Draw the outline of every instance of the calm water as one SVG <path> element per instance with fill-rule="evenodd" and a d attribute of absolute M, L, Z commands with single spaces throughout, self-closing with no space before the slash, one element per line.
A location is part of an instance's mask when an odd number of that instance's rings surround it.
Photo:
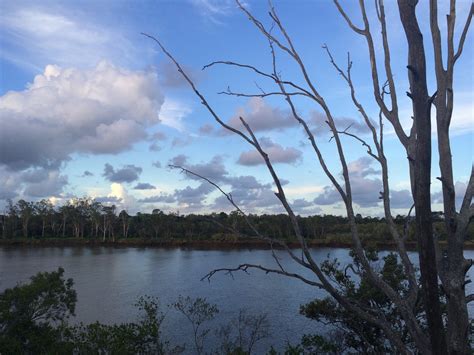
<path fill-rule="evenodd" d="M 269 251 L 261 250 L 202 251 L 181 249 L 88 247 L 46 248 L 24 248 L 0 248 L 0 291 L 27 279 L 38 271 L 52 271 L 61 266 L 66 270 L 66 276 L 74 279 L 78 297 L 75 321 L 92 322 L 97 321 L 110 323 L 131 321 L 137 317 L 137 310 L 132 306 L 139 295 L 152 295 L 160 298 L 163 310 L 180 295 L 196 297 L 206 297 L 209 302 L 217 304 L 220 310 L 217 320 L 224 323 L 237 315 L 240 308 L 246 308 L 252 313 L 267 313 L 271 324 L 271 338 L 259 348 L 264 350 L 271 344 L 281 347 L 288 341 L 296 343 L 304 333 L 323 331 L 324 327 L 299 315 L 299 306 L 315 298 L 324 296 L 324 292 L 293 279 L 251 271 L 249 275 L 242 273 L 234 273 L 234 278 L 219 273 L 209 282 L 199 280 L 209 271 L 215 268 L 236 266 L 242 263 L 251 263 L 274 267 L 275 263 Z M 164 325 L 168 339 L 183 342 L 191 332 L 190 325 L 177 313 L 169 310 Z M 317 249 L 312 252 L 316 259 L 323 260 L 329 253 L 343 262 L 349 260 L 348 251 L 344 249 Z M 281 252 L 282 261 L 291 270 L 297 270 Z M 474 258 L 474 251 L 468 251 L 466 256 Z"/>

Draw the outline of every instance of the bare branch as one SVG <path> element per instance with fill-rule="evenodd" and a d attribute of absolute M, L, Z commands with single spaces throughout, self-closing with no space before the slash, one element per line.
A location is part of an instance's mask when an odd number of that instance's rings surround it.
<path fill-rule="evenodd" d="M 366 28 L 360 28 L 354 25 L 352 21 L 344 10 L 340 4 L 338 0 L 334 0 L 334 2 L 339 11 L 351 29 L 357 33 L 361 35 L 365 35 L 368 29 Z"/>
<path fill-rule="evenodd" d="M 268 31 L 267 30 L 264 25 L 251 14 L 239 0 L 235 0 L 239 8 L 246 14 L 250 21 L 254 23 L 254 24 L 264 35 L 270 39 L 276 44 L 284 51 L 290 55 L 292 58 L 294 54 L 292 51 L 279 40 L 275 37 Z"/>
<path fill-rule="evenodd" d="M 376 160 L 379 161 L 379 157 L 373 153 L 371 146 L 364 140 L 358 136 L 354 134 L 347 131 L 347 129 L 343 131 L 337 131 L 339 134 L 346 135 L 355 139 L 360 142 L 363 146 L 367 148 L 367 154 L 369 155 Z"/>
<path fill-rule="evenodd" d="M 319 288 L 326 289 L 322 284 L 315 281 L 310 280 L 298 274 L 294 273 L 287 272 L 280 269 L 273 269 L 265 267 L 260 265 L 252 264 L 242 264 L 237 267 L 233 268 L 221 268 L 213 270 L 201 278 L 201 282 L 202 281 L 207 279 L 209 282 L 211 278 L 217 273 L 225 272 L 226 274 L 233 275 L 231 274 L 238 271 L 242 271 L 248 274 L 250 269 L 255 269 L 263 271 L 268 274 L 276 274 L 298 279 L 309 285 L 318 287 Z"/>
<path fill-rule="evenodd" d="M 220 119 L 220 118 L 211 107 L 205 97 L 199 92 L 194 83 L 182 68 L 180 64 L 176 60 L 166 49 L 157 38 L 151 35 L 144 33 L 140 33 L 143 35 L 151 39 L 156 42 L 164 54 L 174 63 L 177 68 L 179 73 L 181 74 L 191 87 L 195 94 L 200 98 L 201 102 L 207 109 L 218 123 L 226 129 L 240 136 L 250 144 L 253 145 L 252 141 L 243 132 L 228 125 Z"/>
<path fill-rule="evenodd" d="M 230 89 L 230 87 L 228 87 L 226 91 L 219 92 L 218 94 L 240 97 L 250 97 L 248 98 L 254 97 L 258 97 L 262 98 L 270 96 L 280 96 L 284 95 L 280 92 L 263 92 L 259 94 L 250 94 L 235 92 Z M 294 96 L 308 96 L 307 94 L 300 92 L 291 92 L 287 95 Z"/>
<path fill-rule="evenodd" d="M 264 236 L 260 233 L 256 227 L 250 220 L 247 215 L 234 200 L 231 194 L 224 191 L 218 184 L 211 180 L 184 167 L 176 165 L 169 165 L 170 168 L 178 169 L 185 173 L 199 178 L 205 181 L 215 187 L 221 194 L 225 196 L 228 201 L 244 219 L 247 225 L 250 227 L 256 238 L 263 240 L 267 242 L 271 245 L 272 252 L 275 259 L 278 264 L 279 264 L 273 249 L 273 244 L 275 243 L 283 247 L 293 260 L 302 266 L 306 268 L 311 269 L 309 264 L 305 262 L 303 258 L 298 258 L 288 246 L 284 241 Z M 241 234 L 238 232 L 234 229 L 231 230 L 235 233 Z"/>
<path fill-rule="evenodd" d="M 279 80 L 281 79 L 277 75 L 273 74 L 269 74 L 262 71 L 251 65 L 238 63 L 231 61 L 216 61 L 211 63 L 204 66 L 203 70 L 220 64 L 223 65 L 234 66 L 249 69 L 262 76 L 268 78 L 272 80 L 276 83 L 281 83 L 292 87 L 300 91 L 304 95 L 314 99 L 314 95 L 310 92 L 301 86 L 290 81 Z"/>
<path fill-rule="evenodd" d="M 458 48 L 455 55 L 454 54 L 453 63 L 454 63 L 458 60 L 462 53 L 466 37 L 469 29 L 473 14 L 474 10 L 474 5 L 472 2 L 471 5 L 470 10 L 459 41 Z"/>

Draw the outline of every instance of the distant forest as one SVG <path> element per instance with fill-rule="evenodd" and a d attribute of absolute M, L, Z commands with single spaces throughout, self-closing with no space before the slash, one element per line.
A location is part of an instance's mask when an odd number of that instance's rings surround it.
<path fill-rule="evenodd" d="M 233 241 L 240 237 L 251 238 L 255 236 L 247 222 L 247 220 L 265 237 L 291 241 L 295 239 L 290 220 L 286 214 L 277 214 L 249 215 L 245 218 L 237 212 L 225 213 L 214 213 L 205 215 L 169 213 L 156 209 L 149 213 L 138 213 L 133 217 L 124 210 L 120 211 L 113 205 L 105 205 L 90 198 L 76 198 L 61 206 L 54 206 L 48 199 L 32 203 L 21 199 L 16 203 L 9 201 L 5 212 L 0 215 L 1 239 L 26 238 L 66 238 L 89 239 L 104 242 L 114 242 L 120 239 L 163 240 L 172 240 L 176 239 L 195 240 Z M 350 228 L 346 217 L 327 215 L 317 215 L 313 216 L 298 216 L 303 234 L 310 240 L 320 240 L 337 243 L 350 241 Z M 391 237 L 384 218 L 372 217 L 364 217 L 357 215 L 356 219 L 359 225 L 360 234 L 365 242 L 376 241 L 381 242 L 390 241 Z M 395 221 L 400 231 L 409 230 L 408 239 L 414 240 L 414 233 L 411 221 L 412 217 L 397 215 Z M 435 230 L 440 239 L 446 238 L 442 212 L 435 212 L 432 216 L 435 222 Z M 470 239 L 474 239 L 474 227 L 471 225 L 468 235 Z"/>

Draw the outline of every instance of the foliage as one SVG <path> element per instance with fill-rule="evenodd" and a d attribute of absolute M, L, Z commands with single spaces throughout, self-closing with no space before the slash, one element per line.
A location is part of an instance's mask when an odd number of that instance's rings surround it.
<path fill-rule="evenodd" d="M 220 312 L 215 304 L 210 304 L 203 298 L 199 298 L 193 299 L 189 297 L 184 297 L 180 295 L 177 301 L 172 306 L 184 315 L 191 324 L 192 326 L 194 338 L 194 343 L 195 349 L 198 354 L 202 354 L 204 349 L 204 343 L 205 339 L 210 332 L 210 328 L 202 328 L 202 325 L 212 320 Z"/>
<path fill-rule="evenodd" d="M 55 345 L 60 327 L 53 326 L 65 322 L 69 316 L 74 315 L 75 305 L 77 298 L 76 293 L 73 289 L 73 279 L 63 279 L 64 269 L 60 268 L 53 272 L 41 272 L 32 277 L 30 283 L 23 285 L 18 285 L 11 289 L 5 290 L 0 296 L 0 348 L 2 353 L 41 353 Z"/>
<path fill-rule="evenodd" d="M 115 241 L 119 239 L 131 239 L 138 238 L 148 240 L 178 239 L 235 241 L 238 236 L 250 236 L 254 234 L 243 217 L 236 213 L 214 213 L 207 215 L 181 215 L 174 213 L 165 213 L 157 208 L 150 213 L 138 213 L 132 217 L 125 210 L 119 211 L 113 206 L 108 206 L 89 198 L 74 199 L 63 206 L 54 206 L 48 201 L 28 202 L 21 200 L 15 204 L 11 201 L 5 214 L 0 216 L 0 223 L 2 231 L 1 238 L 10 239 L 25 236 L 25 228 L 29 238 L 64 237 L 85 238 L 98 241 Z M 302 232 L 311 240 L 345 244 L 351 241 L 348 219 L 340 216 L 325 215 L 317 216 L 298 217 Z M 249 220 L 265 236 L 292 241 L 296 240 L 290 219 L 285 214 L 267 215 L 248 215 Z M 358 215 L 359 232 L 363 241 L 368 244 L 375 242 L 385 242 L 390 240 L 389 232 L 384 218 L 372 217 L 363 217 Z M 440 240 L 447 238 L 442 213 L 432 213 L 435 223 L 434 227 Z M 394 220 L 399 232 L 404 230 L 407 217 L 398 215 Z M 414 240 L 414 231 L 410 226 L 409 240 Z M 471 226 L 467 236 L 474 236 L 474 226 Z M 239 231 L 238 235 L 232 231 Z"/>
<path fill-rule="evenodd" d="M 250 315 L 244 310 L 240 310 L 237 318 L 229 322 L 226 326 L 222 326 L 216 333 L 221 339 L 221 345 L 219 353 L 232 354 L 251 354 L 254 347 L 257 342 L 269 336 L 269 323 L 265 314 L 257 315 Z"/>
<path fill-rule="evenodd" d="M 180 347 L 170 348 L 168 342 L 164 341 L 161 334 L 161 326 L 165 316 L 160 310 L 158 299 L 150 297 L 141 297 L 135 305 L 139 311 L 144 312 L 144 316 L 136 323 L 126 323 L 110 325 L 102 324 L 98 322 L 86 325 L 82 324 L 81 325 L 68 328 L 64 333 L 64 341 L 76 352 L 83 354 L 93 353 L 118 354 L 170 354 L 180 352 Z"/>
<path fill-rule="evenodd" d="M 60 268 L 53 272 L 41 272 L 32 277 L 30 282 L 4 291 L 0 296 L 0 354 L 174 354 L 178 354 L 184 351 L 184 346 L 177 345 L 173 346 L 162 336 L 162 328 L 165 317 L 157 298 L 147 296 L 139 298 L 135 306 L 142 315 L 137 321 L 110 325 L 97 322 L 90 324 L 69 325 L 67 321 L 74 313 L 77 298 L 72 279 L 64 279 L 64 269 Z M 242 309 L 237 319 L 229 321 L 230 327 L 224 326 L 213 332 L 207 325 L 219 312 L 217 306 L 209 303 L 205 298 L 195 298 L 179 296 L 178 300 L 169 307 L 186 317 L 192 325 L 195 349 L 198 353 L 204 353 L 206 337 L 212 334 L 216 335 L 214 343 L 218 347 L 214 352 L 238 355 L 251 354 L 256 343 L 269 336 L 268 329 L 269 325 L 265 315 L 251 315 Z"/>
<path fill-rule="evenodd" d="M 390 352 L 391 348 L 382 330 L 368 322 L 354 316 L 332 298 L 326 298 L 314 300 L 307 304 L 301 306 L 300 313 L 311 319 L 327 324 L 331 324 L 336 327 L 337 332 L 328 336 L 314 335 L 305 335 L 302 340 L 302 346 L 311 352 L 315 349 L 324 353 L 337 353 L 341 352 L 370 353 L 374 354 Z M 343 269 L 337 260 L 326 260 L 323 264 L 322 270 L 338 287 L 343 295 L 352 302 L 384 317 L 404 335 L 403 340 L 409 349 L 414 347 L 413 341 L 406 330 L 405 325 L 397 309 L 384 293 L 370 283 L 358 264 L 357 260 L 353 255 L 354 263 Z M 408 288 L 406 276 L 396 254 L 390 252 L 380 260 L 376 252 L 370 252 L 368 258 L 372 260 L 374 269 L 380 268 L 379 273 L 382 279 L 400 294 L 404 294 Z M 414 312 L 422 319 L 422 309 L 419 301 Z"/>

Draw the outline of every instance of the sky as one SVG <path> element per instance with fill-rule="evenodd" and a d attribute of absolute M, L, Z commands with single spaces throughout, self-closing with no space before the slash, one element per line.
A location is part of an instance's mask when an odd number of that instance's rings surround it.
<path fill-rule="evenodd" d="M 296 212 L 303 215 L 324 214 L 345 215 L 341 200 L 325 175 L 302 129 L 296 124 L 287 104 L 281 96 L 257 97 L 236 97 L 218 93 L 228 90 L 250 94 L 278 91 L 274 84 L 249 70 L 221 65 L 201 70 L 205 65 L 217 60 L 227 60 L 251 65 L 267 72 L 272 71 L 272 59 L 267 41 L 231 0 L 49 1 L 5 1 L 0 2 L 0 209 L 4 209 L 8 201 L 49 199 L 56 204 L 62 204 L 75 197 L 90 197 L 133 213 L 160 209 L 166 212 L 207 213 L 233 210 L 226 198 L 206 182 L 169 167 L 177 164 L 210 179 L 231 195 L 246 213 L 279 213 L 283 210 L 274 194 L 275 186 L 258 153 L 240 138 L 223 130 L 215 121 L 171 63 L 144 33 L 156 36 L 177 59 L 223 121 L 239 128 L 239 116 L 244 117 L 256 134 L 282 180 L 288 199 Z M 275 7 L 318 89 L 327 103 L 341 131 L 349 126 L 352 133 L 369 138 L 361 117 L 351 101 L 349 88 L 331 65 L 322 45 L 327 44 L 339 65 L 346 65 L 348 51 L 353 62 L 352 73 L 358 97 L 371 118 L 377 121 L 378 110 L 374 101 L 365 39 L 351 31 L 331 1 L 274 1 Z M 454 174 L 458 199 L 462 198 L 471 169 L 473 153 L 473 35 L 468 34 L 463 55 L 456 65 L 455 84 L 455 106 L 451 128 Z M 354 193 L 355 211 L 363 215 L 382 216 L 379 194 L 381 187 L 380 168 L 361 145 L 348 136 L 343 141 Z M 400 118 L 407 132 L 411 123 L 411 105 L 405 94 L 409 85 L 406 71 L 407 49 L 395 2 L 387 1 L 386 9 L 394 75 L 399 98 Z M 393 214 L 406 213 L 411 204 L 406 156 L 389 123 L 384 121 L 385 148 L 389 166 Z M 297 109 L 315 134 L 329 169 L 341 181 L 341 167 L 321 109 L 313 101 L 296 98 Z M 429 88 L 435 92 L 427 4 L 422 2 L 418 12 L 427 51 Z M 303 84 L 302 74 L 286 54 L 276 50 L 277 69 L 282 78 Z M 266 26 L 271 26 L 267 1 L 247 0 L 244 5 Z M 434 130 L 432 200 L 434 209 L 442 208 Z M 368 2 L 368 11 L 379 56 L 381 51 L 380 32 L 372 2 Z M 458 1 L 456 39 L 460 35 L 470 3 Z M 355 23 L 361 24 L 361 17 L 356 2 L 342 1 L 343 6 Z M 440 1 L 440 28 L 445 29 L 446 2 Z"/>

